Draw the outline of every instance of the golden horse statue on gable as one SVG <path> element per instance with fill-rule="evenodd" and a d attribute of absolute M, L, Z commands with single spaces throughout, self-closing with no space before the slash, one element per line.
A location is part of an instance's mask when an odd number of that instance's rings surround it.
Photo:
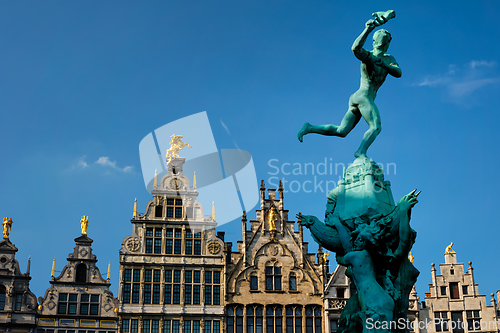
<path fill-rule="evenodd" d="M 186 146 L 187 146 L 191 148 L 193 147 L 187 142 L 185 143 L 180 139 L 184 137 L 181 135 L 177 135 L 173 134 L 171 137 L 170 146 L 166 153 L 167 166 L 176 158 L 180 157 L 177 153 L 184 148 Z"/>

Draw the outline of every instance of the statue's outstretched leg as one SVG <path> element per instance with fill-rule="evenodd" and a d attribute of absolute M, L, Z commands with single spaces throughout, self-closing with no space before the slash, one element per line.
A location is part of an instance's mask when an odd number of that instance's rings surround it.
<path fill-rule="evenodd" d="M 311 125 L 310 123 L 306 122 L 298 133 L 297 135 L 300 142 L 303 142 L 303 136 L 307 134 L 314 133 L 323 135 L 328 136 L 332 136 L 345 137 L 354 128 L 361 118 L 361 115 L 357 108 L 353 106 L 351 106 L 345 115 L 340 125 L 338 126 L 329 124 L 325 125 Z"/>
<path fill-rule="evenodd" d="M 379 112 L 377 107 L 374 102 L 367 98 L 364 103 L 360 103 L 359 108 L 361 114 L 368 124 L 369 128 L 365 133 L 362 141 L 358 149 L 354 154 L 356 158 L 362 156 L 366 156 L 367 150 L 381 131 L 381 121 Z"/>

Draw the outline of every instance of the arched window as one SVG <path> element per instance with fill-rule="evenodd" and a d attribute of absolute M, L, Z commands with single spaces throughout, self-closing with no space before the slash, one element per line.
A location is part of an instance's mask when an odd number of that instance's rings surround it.
<path fill-rule="evenodd" d="M 263 331 L 263 305 L 253 304 L 251 305 L 247 305 L 247 333 L 262 333 Z"/>
<path fill-rule="evenodd" d="M 297 289 L 297 279 L 295 273 L 291 272 L 289 276 L 289 290 L 296 291 Z"/>
<path fill-rule="evenodd" d="M 5 286 L 1 285 L 0 286 L 0 310 L 4 310 L 6 297 L 6 291 Z"/>
<path fill-rule="evenodd" d="M 280 267 L 278 262 L 268 262 L 266 265 L 265 273 L 266 277 L 266 290 L 282 290 L 282 284 L 281 267 Z"/>
<path fill-rule="evenodd" d="M 250 290 L 258 290 L 258 277 L 256 273 L 252 273 L 250 277 Z"/>
<path fill-rule="evenodd" d="M 87 278 L 87 268 L 85 264 L 84 263 L 80 263 L 76 268 L 76 277 L 75 282 L 80 283 L 82 283 L 86 282 Z"/>
<path fill-rule="evenodd" d="M 306 333 L 321 333 L 322 331 L 321 306 L 317 305 L 308 305 L 310 306 L 306 306 L 305 310 L 306 322 Z"/>
<path fill-rule="evenodd" d="M 286 306 L 286 333 L 302 333 L 302 306 L 298 305 L 290 305 Z"/>
<path fill-rule="evenodd" d="M 271 306 L 267 306 L 266 313 L 266 333 L 283 333 L 283 312 L 282 305 L 269 305 Z"/>
<path fill-rule="evenodd" d="M 228 307 L 227 314 L 227 325 L 228 333 L 243 333 L 243 306 L 239 305 L 232 305 Z"/>

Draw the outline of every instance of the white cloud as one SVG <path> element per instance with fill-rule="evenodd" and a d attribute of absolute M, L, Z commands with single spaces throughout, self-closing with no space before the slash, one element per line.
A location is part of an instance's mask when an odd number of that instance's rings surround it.
<path fill-rule="evenodd" d="M 494 67 L 498 64 L 494 61 L 490 61 L 480 60 L 481 61 L 472 60 L 469 64 L 472 70 L 478 67 Z"/>
<path fill-rule="evenodd" d="M 123 172 L 132 172 L 133 170 L 133 166 L 126 166 L 123 168 L 121 168 L 117 166 L 116 161 L 112 161 L 106 156 L 102 156 L 94 163 L 102 166 L 109 167 L 116 170 Z"/>
<path fill-rule="evenodd" d="M 88 165 L 85 161 L 86 156 L 81 156 L 76 165 L 77 167 L 84 168 L 88 167 Z"/>
<path fill-rule="evenodd" d="M 462 97 L 466 97 L 479 90 L 498 83 L 500 82 L 500 75 L 493 68 L 497 66 L 496 61 L 477 60 L 473 60 L 463 66 L 449 65 L 446 73 L 425 77 L 421 82 L 417 83 L 418 86 L 439 87 L 444 88 L 449 96 L 453 98 L 452 101 L 459 102 L 458 99 Z"/>

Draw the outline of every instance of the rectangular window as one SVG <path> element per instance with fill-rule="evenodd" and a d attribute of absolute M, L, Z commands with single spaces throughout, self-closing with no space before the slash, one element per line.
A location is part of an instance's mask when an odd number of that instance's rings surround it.
<path fill-rule="evenodd" d="M 124 272 L 124 282 L 131 282 L 131 278 L 132 270 L 130 269 L 125 269 Z"/>
<path fill-rule="evenodd" d="M 140 285 L 138 284 L 133 284 L 132 289 L 132 303 L 134 304 L 138 304 L 139 302 L 139 297 Z"/>
<path fill-rule="evenodd" d="M 297 290 L 296 277 L 294 276 L 290 276 L 289 282 L 289 286 L 290 290 L 294 291 Z"/>
<path fill-rule="evenodd" d="M 182 207 L 175 207 L 175 218 L 182 218 Z"/>
<path fill-rule="evenodd" d="M 204 333 L 211 333 L 212 331 L 212 321 L 210 320 L 205 320 L 204 325 Z"/>
<path fill-rule="evenodd" d="M 211 305 L 212 303 L 212 286 L 210 285 L 206 286 L 205 287 L 205 304 L 207 305 Z"/>
<path fill-rule="evenodd" d="M 131 293 L 131 286 L 128 282 L 127 284 L 124 284 L 123 293 L 123 302 L 126 303 L 130 303 Z"/>
<path fill-rule="evenodd" d="M 169 320 L 164 320 L 164 329 L 163 333 L 171 333 L 171 321 Z"/>
<path fill-rule="evenodd" d="M 467 285 L 463 285 L 462 287 L 462 291 L 463 295 L 467 295 L 468 293 L 468 287 Z"/>
<path fill-rule="evenodd" d="M 195 240 L 194 243 L 194 255 L 201 255 L 201 240 Z"/>
<path fill-rule="evenodd" d="M 159 218 L 163 217 L 163 206 L 159 205 L 155 207 L 155 217 Z"/>
<path fill-rule="evenodd" d="M 200 286 L 198 285 L 194 285 L 193 288 L 193 304 L 200 304 Z"/>
<path fill-rule="evenodd" d="M 179 321 L 177 320 L 173 320 L 172 323 L 172 333 L 177 333 L 181 332 L 179 330 Z"/>
<path fill-rule="evenodd" d="M 185 253 L 188 254 L 192 254 L 193 241 L 191 239 L 187 239 L 186 242 L 186 246 Z"/>
<path fill-rule="evenodd" d="M 200 271 L 198 270 L 199 271 L 194 271 L 193 274 L 193 282 L 196 283 L 200 283 Z"/>
<path fill-rule="evenodd" d="M 452 312 L 451 313 L 451 318 L 454 323 L 453 322 L 452 329 L 453 333 L 462 333 L 464 332 L 463 328 L 462 319 L 462 312 L 460 311 L 454 311 Z"/>
<path fill-rule="evenodd" d="M 151 323 L 151 333 L 159 333 L 159 320 L 152 320 Z"/>
<path fill-rule="evenodd" d="M 480 314 L 479 310 L 467 310 L 466 313 L 468 329 L 469 331 L 480 330 L 481 330 L 481 321 Z"/>
<path fill-rule="evenodd" d="M 212 283 L 212 271 L 206 271 L 205 274 L 205 283 Z"/>
<path fill-rule="evenodd" d="M 190 285 L 185 285 L 185 304 L 191 304 L 192 292 L 192 286 Z"/>
<path fill-rule="evenodd" d="M 180 304 L 180 285 L 174 285 L 173 288 L 173 304 Z"/>
<path fill-rule="evenodd" d="M 15 300 L 15 309 L 13 310 L 18 311 L 22 310 L 21 309 L 22 301 L 22 296 L 21 294 L 17 294 Z"/>
<path fill-rule="evenodd" d="M 336 333 L 338 328 L 338 324 L 337 320 L 331 320 L 330 323 L 330 332 L 332 333 Z"/>
<path fill-rule="evenodd" d="M 150 333 L 150 320 L 143 320 L 143 328 L 142 332 L 145 333 Z"/>
<path fill-rule="evenodd" d="M 129 320 L 127 319 L 122 321 L 122 332 L 127 333 L 129 332 Z"/>
<path fill-rule="evenodd" d="M 133 319 L 131 320 L 130 331 L 132 333 L 138 333 L 138 319 Z"/>
<path fill-rule="evenodd" d="M 154 253 L 161 253 L 161 239 L 155 239 L 154 242 Z"/>
<path fill-rule="evenodd" d="M 441 286 L 440 290 L 441 288 L 441 294 L 442 296 L 446 296 L 446 287 L 445 286 Z"/>
<path fill-rule="evenodd" d="M 166 254 L 172 254 L 173 248 L 173 240 L 171 239 L 166 239 Z"/>
<path fill-rule="evenodd" d="M 153 287 L 153 296 L 152 303 L 155 304 L 159 304 L 160 302 L 160 285 L 158 284 L 154 284 Z"/>
<path fill-rule="evenodd" d="M 153 282 L 160 282 L 161 271 L 159 270 L 154 270 L 153 273 Z"/>
<path fill-rule="evenodd" d="M 258 290 L 258 277 L 256 276 L 251 276 L 250 281 L 250 290 Z"/>
<path fill-rule="evenodd" d="M 435 328 L 436 332 L 448 331 L 449 322 L 448 321 L 448 313 L 446 312 L 434 312 L 435 324 Z"/>
<path fill-rule="evenodd" d="M 200 321 L 198 320 L 193 320 L 193 333 L 200 333 Z"/>
<path fill-rule="evenodd" d="M 192 271 L 188 270 L 189 271 L 185 271 L 185 282 L 188 283 L 192 283 Z"/>
<path fill-rule="evenodd" d="M 146 253 L 152 253 L 153 251 L 153 239 L 149 238 L 146 238 Z"/>
<path fill-rule="evenodd" d="M 151 302 L 151 284 L 145 284 L 144 287 L 144 303 L 146 304 L 150 304 Z"/>
<path fill-rule="evenodd" d="M 165 301 L 164 299 L 165 304 L 172 304 L 172 285 L 165 285 Z"/>
<path fill-rule="evenodd" d="M 220 321 L 213 321 L 213 333 L 220 333 Z"/>
<path fill-rule="evenodd" d="M 133 272 L 133 282 L 140 282 L 140 273 L 141 273 L 140 269 L 134 269 Z"/>
<path fill-rule="evenodd" d="M 184 333 L 191 333 L 191 321 L 189 320 L 184 320 Z"/>
<path fill-rule="evenodd" d="M 218 285 L 214 285 L 213 288 L 213 304 L 216 305 L 220 305 L 220 286 Z"/>
<path fill-rule="evenodd" d="M 174 244 L 174 254 L 181 254 L 181 248 L 182 240 L 180 239 L 175 239 Z"/>
<path fill-rule="evenodd" d="M 450 288 L 450 295 L 451 299 L 459 299 L 458 283 L 457 282 L 453 282 L 449 284 Z"/>
<path fill-rule="evenodd" d="M 151 282 L 152 280 L 152 270 L 148 269 L 144 271 L 146 272 L 145 273 L 144 278 L 145 282 Z"/>
<path fill-rule="evenodd" d="M 181 271 L 179 270 L 175 270 L 174 273 L 174 277 L 173 282 L 176 283 L 180 283 L 181 281 Z"/>
<path fill-rule="evenodd" d="M 5 306 L 5 300 L 6 296 L 3 292 L 1 295 L 0 293 L 0 310 L 3 310 Z"/>

